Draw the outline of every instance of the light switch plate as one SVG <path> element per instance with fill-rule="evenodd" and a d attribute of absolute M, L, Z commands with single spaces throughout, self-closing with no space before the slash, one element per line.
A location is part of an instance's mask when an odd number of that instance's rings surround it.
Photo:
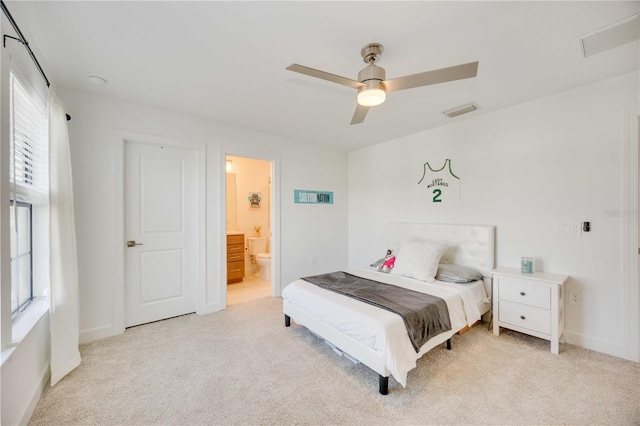
<path fill-rule="evenodd" d="M 554 233 L 558 235 L 571 236 L 582 236 L 582 223 L 578 221 L 564 221 L 562 222 L 558 222 L 554 223 Z"/>

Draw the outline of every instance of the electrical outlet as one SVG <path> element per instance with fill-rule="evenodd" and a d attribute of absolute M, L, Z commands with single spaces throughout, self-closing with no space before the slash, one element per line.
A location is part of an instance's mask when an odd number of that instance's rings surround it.
<path fill-rule="evenodd" d="M 570 290 L 569 295 L 569 303 L 573 305 L 581 305 L 581 298 L 578 289 L 574 288 Z"/>
<path fill-rule="evenodd" d="M 312 266 L 316 266 L 316 258 L 317 257 L 313 256 L 309 258 L 309 265 Z"/>

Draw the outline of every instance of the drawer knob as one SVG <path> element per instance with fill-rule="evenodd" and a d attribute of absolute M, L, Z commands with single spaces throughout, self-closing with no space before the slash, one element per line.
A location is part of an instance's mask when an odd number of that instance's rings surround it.
<path fill-rule="evenodd" d="M 523 320 L 524 320 L 527 318 L 523 315 L 522 315 L 519 317 Z"/>
<path fill-rule="evenodd" d="M 521 297 L 522 296 L 525 296 L 527 294 L 524 292 L 520 292 Z"/>

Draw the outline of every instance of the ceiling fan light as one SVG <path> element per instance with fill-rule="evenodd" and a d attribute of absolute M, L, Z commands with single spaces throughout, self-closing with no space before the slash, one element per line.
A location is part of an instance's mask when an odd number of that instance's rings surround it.
<path fill-rule="evenodd" d="M 357 101 L 360 105 L 369 107 L 374 106 L 380 105 L 384 102 L 386 98 L 386 94 L 384 90 L 380 88 L 371 88 L 365 87 L 360 89 L 357 96 Z"/>

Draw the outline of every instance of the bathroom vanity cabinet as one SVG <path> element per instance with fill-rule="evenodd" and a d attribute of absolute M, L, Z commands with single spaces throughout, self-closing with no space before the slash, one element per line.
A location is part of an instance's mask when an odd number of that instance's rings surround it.
<path fill-rule="evenodd" d="M 234 283 L 243 281 L 245 274 L 245 257 L 244 234 L 227 234 L 227 283 Z"/>

